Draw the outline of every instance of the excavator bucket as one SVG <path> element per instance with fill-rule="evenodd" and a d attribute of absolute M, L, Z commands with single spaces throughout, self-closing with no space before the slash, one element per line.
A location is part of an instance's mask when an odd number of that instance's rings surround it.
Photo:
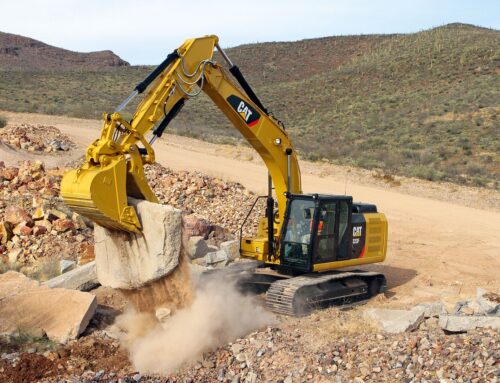
<path fill-rule="evenodd" d="M 64 174 L 61 184 L 61 195 L 66 203 L 71 209 L 104 227 L 132 232 L 140 232 L 141 225 L 133 207 L 127 205 L 127 167 L 125 158 L 121 156 L 113 159 L 107 166 L 97 166 L 85 165 L 79 169 L 71 170 Z"/>

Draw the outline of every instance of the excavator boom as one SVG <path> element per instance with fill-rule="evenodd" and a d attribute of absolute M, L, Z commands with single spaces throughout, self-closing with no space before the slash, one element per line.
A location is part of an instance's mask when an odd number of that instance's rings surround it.
<path fill-rule="evenodd" d="M 286 193 L 301 193 L 301 180 L 299 166 L 293 145 L 283 127 L 269 114 L 246 81 L 240 71 L 220 48 L 216 35 L 188 40 L 166 58 L 144 81 L 137 85 L 133 92 L 113 114 L 103 114 L 104 123 L 100 138 L 87 147 L 85 163 L 79 168 L 65 174 L 61 187 L 61 194 L 67 204 L 76 211 L 105 227 L 133 232 L 140 232 L 141 226 L 133 207 L 128 205 L 127 198 L 132 197 L 158 202 L 148 184 L 142 166 L 156 162 L 152 145 L 183 106 L 184 102 L 197 95 L 202 91 L 206 93 L 259 154 L 268 168 L 276 193 L 278 212 L 273 216 L 273 201 L 268 201 L 271 226 L 268 237 L 260 246 L 255 246 L 260 253 L 270 252 L 265 249 L 279 235 L 286 206 Z M 131 99 L 150 87 L 149 91 L 139 105 L 131 121 L 125 121 L 120 112 Z M 238 87 L 221 65 L 214 60 L 215 47 L 230 66 L 229 70 L 241 87 Z M 153 134 L 146 140 L 147 133 Z"/>
<path fill-rule="evenodd" d="M 292 315 L 303 315 L 315 308 L 338 304 L 353 304 L 367 299 L 385 290 L 386 282 L 383 274 L 359 270 L 341 271 L 336 269 L 380 262 L 386 258 L 388 226 L 384 213 L 378 213 L 376 205 L 354 202 L 350 196 L 325 194 L 302 194 L 300 170 L 295 150 L 282 125 L 267 111 L 239 70 L 219 46 L 217 36 L 207 36 L 188 40 L 168 56 L 144 81 L 137 85 L 129 97 L 112 113 L 103 115 L 104 123 L 100 137 L 87 148 L 85 162 L 80 168 L 72 170 L 64 175 L 61 186 L 61 194 L 68 206 L 104 227 L 132 232 L 141 232 L 141 224 L 133 207 L 128 204 L 128 197 L 158 202 L 147 182 L 143 165 L 155 163 L 155 154 L 152 146 L 188 100 L 204 91 L 261 157 L 267 167 L 270 179 L 267 198 L 266 215 L 261 219 L 256 237 L 240 238 L 240 255 L 258 260 L 259 269 L 240 279 L 242 285 L 259 292 L 267 291 L 267 307 L 276 312 Z M 120 112 L 132 99 L 149 89 L 130 121 L 126 121 Z M 229 66 L 229 74 L 214 58 L 215 48 Z"/>

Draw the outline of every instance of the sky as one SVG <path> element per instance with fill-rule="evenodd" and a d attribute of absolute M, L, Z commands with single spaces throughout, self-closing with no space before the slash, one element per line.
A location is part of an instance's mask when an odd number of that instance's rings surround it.
<path fill-rule="evenodd" d="M 232 47 L 240 44 L 273 41 L 293 41 L 302 39 L 337 35 L 415 32 L 453 22 L 468 23 L 500 30 L 500 0 L 237 0 L 26 0 L 0 0 L 0 31 L 28 36 L 52 45 L 72 50 L 85 52 L 110 49 L 131 64 L 155 64 L 161 62 L 167 54 L 180 45 L 185 39 L 210 34 L 219 35 L 221 47 Z"/>

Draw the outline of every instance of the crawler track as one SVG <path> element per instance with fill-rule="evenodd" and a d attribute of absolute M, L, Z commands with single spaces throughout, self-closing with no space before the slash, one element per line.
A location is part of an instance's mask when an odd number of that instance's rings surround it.
<path fill-rule="evenodd" d="M 355 271 L 348 272 L 336 272 L 317 274 L 309 274 L 287 279 L 277 280 L 271 284 L 266 294 L 266 305 L 268 309 L 279 314 L 295 316 L 305 316 L 315 309 L 331 306 L 349 306 L 366 300 L 386 290 L 386 281 L 383 274 L 373 272 Z"/>

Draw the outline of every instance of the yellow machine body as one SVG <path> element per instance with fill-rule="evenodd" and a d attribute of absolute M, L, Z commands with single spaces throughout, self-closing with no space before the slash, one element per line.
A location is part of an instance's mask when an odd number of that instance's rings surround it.
<path fill-rule="evenodd" d="M 188 40 L 175 51 L 142 83 L 138 85 L 130 97 L 112 114 L 103 114 L 104 122 L 100 137 L 87 147 L 85 163 L 79 168 L 72 170 L 64 175 L 61 186 L 61 195 L 68 206 L 104 227 L 132 232 L 140 232 L 141 226 L 134 208 L 128 205 L 127 198 L 132 197 L 158 202 L 148 183 L 142 166 L 156 162 L 152 144 L 156 138 L 160 137 L 169 119 L 173 118 L 184 102 L 202 91 L 206 93 L 262 158 L 269 172 L 275 192 L 273 199 L 277 204 L 277 211 L 273 213 L 272 234 L 268 228 L 270 220 L 265 218 L 261 222 L 256 237 L 241 239 L 241 255 L 272 264 L 280 264 L 280 242 L 287 205 L 287 195 L 301 195 L 301 176 L 295 149 L 288 135 L 280 123 L 263 107 L 244 80 L 237 85 L 222 66 L 214 60 L 213 55 L 216 47 L 231 66 L 230 71 L 237 80 L 241 74 L 220 49 L 217 36 L 207 36 Z M 387 236 L 377 236 L 375 230 L 387 230 L 387 220 L 385 228 L 369 223 L 366 252 L 362 258 L 314 265 L 313 271 L 321 271 L 364 263 L 380 262 L 385 258 Z M 129 100 L 146 89 L 150 85 L 150 89 L 136 110 L 132 120 L 125 121 L 119 112 Z M 386 217 L 379 213 L 377 217 L 383 221 Z M 146 139 L 146 134 L 153 134 L 153 139 Z M 270 240 L 273 247 L 270 251 Z"/>

